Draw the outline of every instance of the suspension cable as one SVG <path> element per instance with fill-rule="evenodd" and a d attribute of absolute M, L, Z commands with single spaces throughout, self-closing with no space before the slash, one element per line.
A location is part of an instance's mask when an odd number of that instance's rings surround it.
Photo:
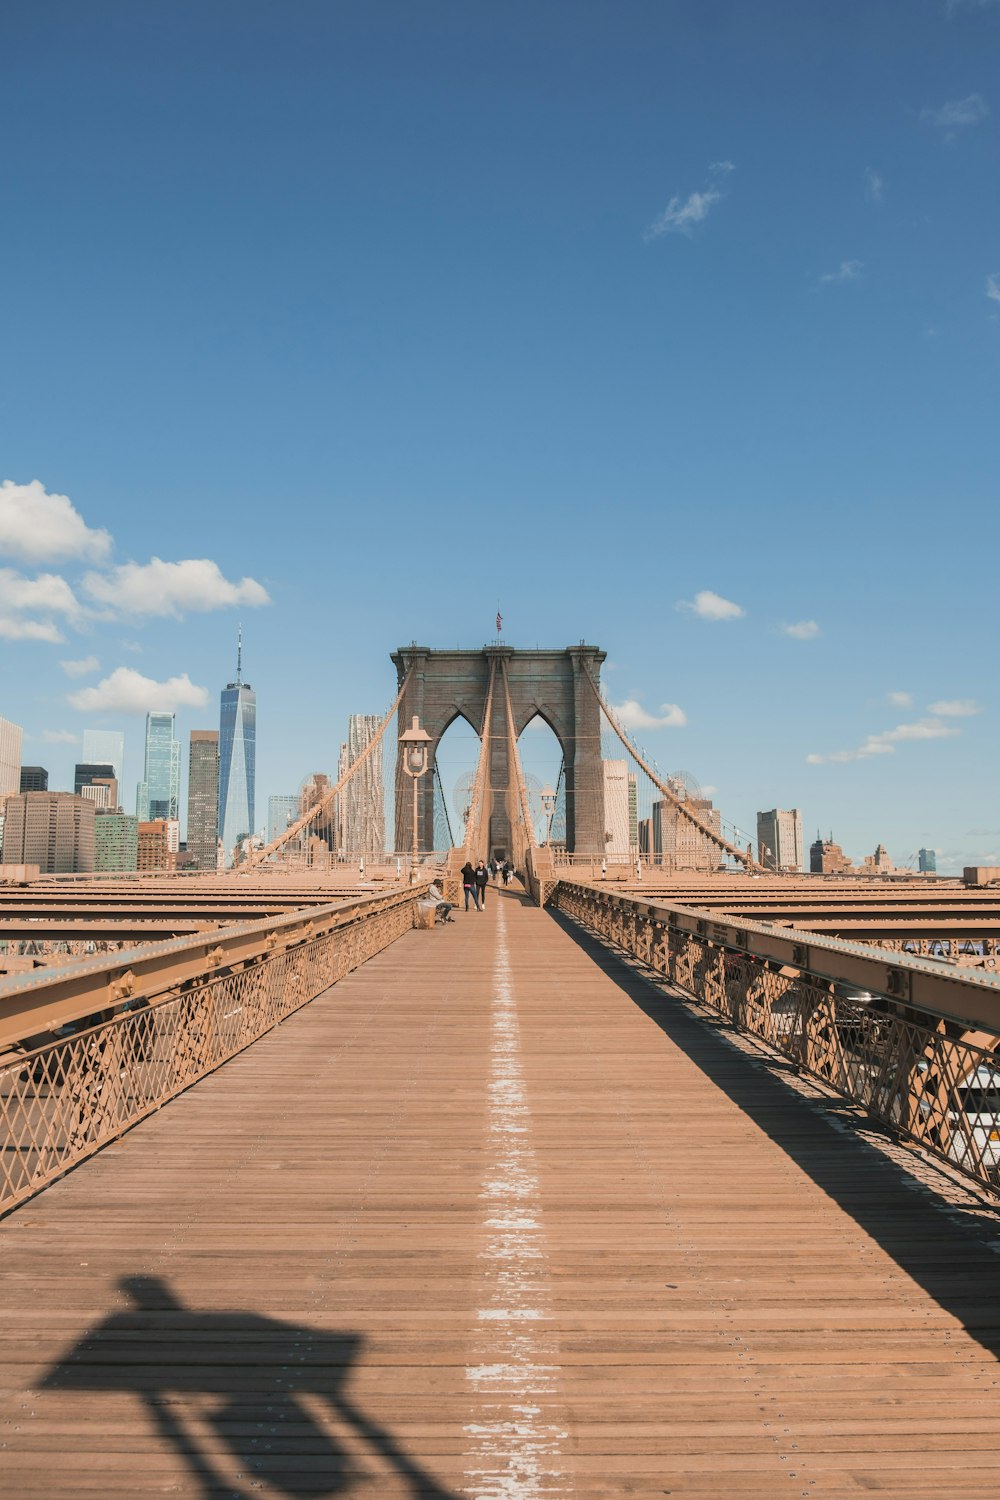
<path fill-rule="evenodd" d="M 468 862 L 477 849 L 480 838 L 483 818 L 483 807 L 488 779 L 491 745 L 490 741 L 495 673 L 495 660 L 491 658 L 487 692 L 481 731 L 481 748 L 470 798 L 470 807 L 466 825 L 463 851 Z"/>
<path fill-rule="evenodd" d="M 246 867 L 251 868 L 257 867 L 287 843 L 297 836 L 323 812 L 344 789 L 381 742 L 387 727 L 395 714 L 403 697 L 413 671 L 412 665 L 406 674 L 395 699 L 375 734 L 368 742 L 337 783 L 326 791 L 302 816 L 262 849 L 252 853 L 246 862 Z"/>
<path fill-rule="evenodd" d="M 517 745 L 507 670 L 506 660 L 501 659 L 501 671 L 507 720 L 508 752 L 508 768 L 513 767 L 515 782 L 527 847 L 538 849 L 537 838 L 530 812 L 530 804 Z"/>
<path fill-rule="evenodd" d="M 610 706 L 604 698 L 594 678 L 590 664 L 584 661 L 587 676 L 601 709 L 624 746 L 656 787 L 681 815 L 686 819 L 707 839 L 740 863 L 750 872 L 763 869 L 753 858 L 751 849 L 743 850 L 698 818 L 657 774 L 627 735 Z"/>

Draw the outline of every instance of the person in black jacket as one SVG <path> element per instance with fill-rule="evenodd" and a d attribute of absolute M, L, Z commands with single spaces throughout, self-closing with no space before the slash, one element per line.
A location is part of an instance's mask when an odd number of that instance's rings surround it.
<path fill-rule="evenodd" d="M 476 883 L 476 872 L 470 861 L 467 861 L 461 871 L 463 882 L 466 913 L 469 908 L 470 896 L 478 911 L 478 901 Z"/>
<path fill-rule="evenodd" d="M 485 906 L 485 898 L 489 877 L 489 873 L 481 858 L 474 872 L 479 911 L 483 910 Z"/>

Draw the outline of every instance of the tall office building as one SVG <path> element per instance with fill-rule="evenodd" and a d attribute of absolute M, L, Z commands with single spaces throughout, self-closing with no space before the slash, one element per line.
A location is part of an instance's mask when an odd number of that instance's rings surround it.
<path fill-rule="evenodd" d="M 605 759 L 603 763 L 604 801 L 605 853 L 608 858 L 627 859 L 630 853 L 630 825 L 629 780 L 626 759 Z"/>
<path fill-rule="evenodd" d="M 20 789 L 20 774 L 22 751 L 23 729 L 0 716 L 0 797 L 13 793 L 17 794 Z"/>
<path fill-rule="evenodd" d="M 48 791 L 48 772 L 46 768 L 38 766 L 22 766 L 20 772 L 19 792 L 34 791 Z"/>
<path fill-rule="evenodd" d="M 918 853 L 918 869 L 920 873 L 936 873 L 936 851 L 933 849 L 921 848 Z"/>
<path fill-rule="evenodd" d="M 195 869 L 215 871 L 217 867 L 219 793 L 219 732 L 214 730 L 194 730 L 190 732 L 187 819 L 187 852 L 192 855 Z"/>
<path fill-rule="evenodd" d="M 689 819 L 671 802 L 664 798 L 652 802 L 653 853 L 669 870 L 690 870 L 706 872 L 716 868 L 721 860 L 720 852 Z M 711 800 L 689 796 L 683 783 L 670 778 L 668 784 L 675 793 L 683 798 L 685 805 L 702 826 L 721 835 L 721 813 L 713 807 Z"/>
<path fill-rule="evenodd" d="M 137 831 L 137 867 L 139 872 L 147 872 L 172 870 L 176 869 L 176 857 L 179 850 L 179 822 L 175 819 L 156 819 L 138 822 Z"/>
<path fill-rule="evenodd" d="M 236 848 L 242 839 L 254 832 L 255 779 L 256 696 L 251 687 L 242 681 L 242 643 L 239 637 L 236 680 L 228 684 L 221 695 L 219 754 L 219 830 L 223 845 L 223 857 L 226 868 L 232 865 Z"/>
<path fill-rule="evenodd" d="M 85 730 L 83 736 L 83 746 L 82 763 L 111 765 L 116 782 L 122 785 L 124 766 L 124 734 L 118 731 L 100 730 Z"/>
<path fill-rule="evenodd" d="M 70 793 L 30 792 L 9 796 L 6 801 L 6 818 L 4 832 L 4 862 L 18 864 L 37 864 L 45 873 L 66 873 L 89 872 L 94 869 L 95 837 L 95 807 L 93 802 Z"/>
<path fill-rule="evenodd" d="M 92 799 L 98 808 L 115 811 L 118 805 L 118 784 L 113 764 L 89 763 L 79 763 L 75 766 L 74 777 L 74 793 Z"/>
<path fill-rule="evenodd" d="M 385 847 L 385 820 L 382 749 L 380 742 L 372 751 L 338 798 L 342 848 L 354 854 L 381 854 Z M 361 756 L 379 729 L 381 721 L 378 715 L 355 714 L 349 717 L 348 740 L 341 750 L 341 774 Z"/>
<path fill-rule="evenodd" d="M 100 872 L 132 872 L 138 869 L 138 820 L 133 816 L 118 812 L 98 812 L 95 821 L 95 857 L 94 870 Z"/>
<path fill-rule="evenodd" d="M 817 837 L 810 847 L 810 874 L 836 874 L 853 872 L 854 866 L 849 857 L 845 856 L 842 847 L 832 841 L 832 832 L 829 840 L 823 841 L 818 832 Z"/>
<path fill-rule="evenodd" d="M 175 737 L 175 715 L 171 712 L 154 711 L 147 714 L 146 724 L 144 781 L 145 791 L 143 805 L 136 810 L 142 820 L 174 819 L 178 818 L 180 769 L 180 746 Z"/>
<path fill-rule="evenodd" d="M 267 839 L 269 843 L 282 834 L 300 815 L 300 800 L 298 795 L 278 794 L 268 797 L 268 807 Z"/>
<path fill-rule="evenodd" d="M 318 844 L 324 844 L 329 851 L 343 847 L 335 804 L 328 804 L 323 812 L 317 815 L 302 832 L 300 841 L 302 849 Z M 298 798 L 299 807 L 297 816 L 304 816 L 323 798 L 334 784 L 325 773 L 316 772 L 304 782 Z M 342 761 L 345 748 L 342 746 Z"/>
<path fill-rule="evenodd" d="M 760 863 L 768 870 L 798 872 L 802 871 L 804 860 L 804 843 L 801 812 L 797 809 L 788 810 L 774 809 L 757 813 L 757 840 Z"/>

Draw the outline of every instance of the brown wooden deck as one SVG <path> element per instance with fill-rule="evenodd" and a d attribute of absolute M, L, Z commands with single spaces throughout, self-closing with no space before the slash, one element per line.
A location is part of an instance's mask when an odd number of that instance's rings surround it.
<path fill-rule="evenodd" d="M 485 914 L 456 913 L 455 926 L 409 935 L 150 1121 L 0 1224 L 4 1311 L 0 1360 L 0 1490 L 6 1497 L 213 1496 L 479 1497 L 483 1500 L 641 1496 L 992 1496 L 1000 1492 L 1000 1259 L 877 1153 L 843 1132 L 761 1066 L 551 916 L 491 890 Z"/>

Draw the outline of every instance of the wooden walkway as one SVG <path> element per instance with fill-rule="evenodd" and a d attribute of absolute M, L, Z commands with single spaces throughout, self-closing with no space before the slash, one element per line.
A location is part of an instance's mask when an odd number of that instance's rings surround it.
<path fill-rule="evenodd" d="M 806 1496 L 995 1497 L 1000 1491 L 1000 1258 L 873 1152 L 698 1020 L 553 917 L 491 890 L 486 910 L 431 932 L 414 932 L 147 1123 L 0 1224 L 3 1289 L 0 1360 L 0 1493 L 17 1497 L 357 1497 L 503 1500 Z"/>

